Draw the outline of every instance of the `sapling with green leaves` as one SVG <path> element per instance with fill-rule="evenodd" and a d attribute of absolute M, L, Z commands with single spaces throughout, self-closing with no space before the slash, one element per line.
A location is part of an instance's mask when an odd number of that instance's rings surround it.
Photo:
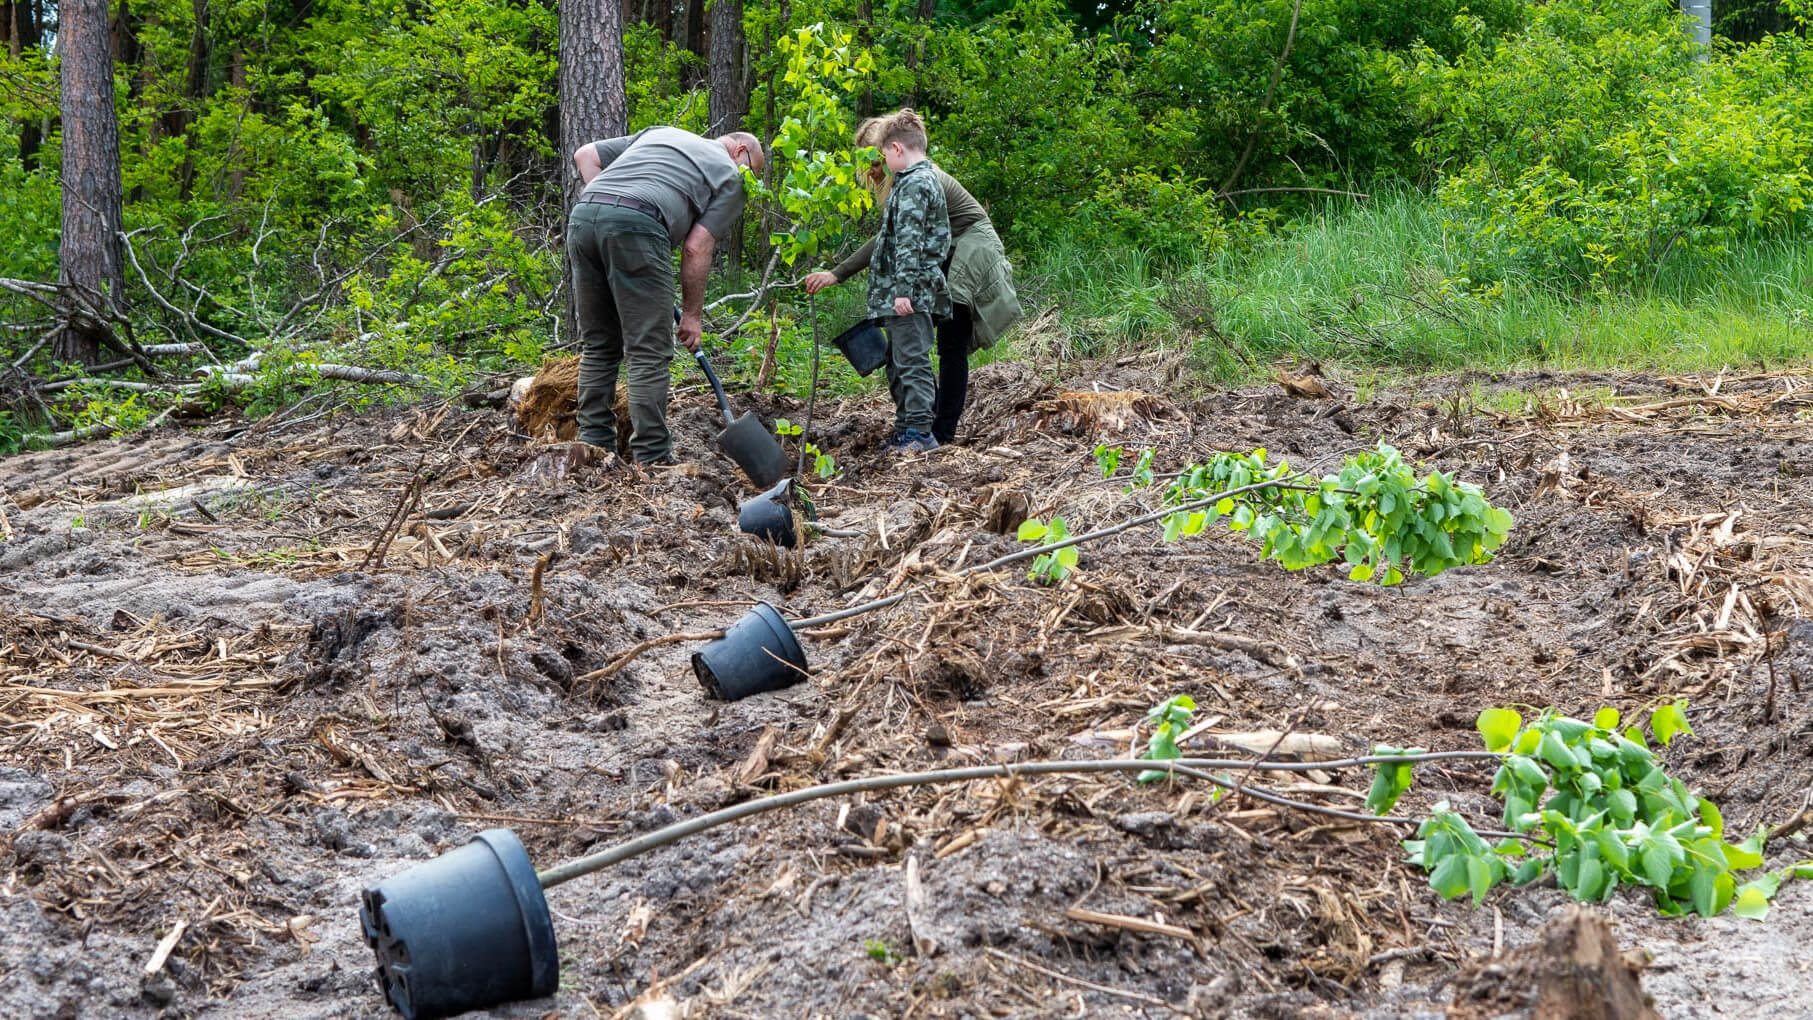
<path fill-rule="evenodd" d="M 787 266 L 818 257 L 827 240 L 861 218 L 874 201 L 861 176 L 877 155 L 873 149 L 855 149 L 848 143 L 853 133 L 845 102 L 877 71 L 871 51 L 855 46 L 853 34 L 813 24 L 782 35 L 776 45 L 786 64 L 781 83 L 786 97 L 784 116 L 771 147 L 775 163 L 771 185 L 750 178 L 752 191 L 781 215 L 784 226 L 769 236 L 780 260 Z"/>
<path fill-rule="evenodd" d="M 1406 846 L 1412 862 L 1429 873 L 1431 887 L 1447 899 L 1470 894 L 1477 905 L 1499 883 L 1526 885 L 1551 874 L 1574 899 L 1604 902 L 1623 884 L 1649 888 L 1663 915 L 1693 912 L 1710 917 L 1734 906 L 1740 916 L 1761 919 L 1784 878 L 1813 876 L 1813 864 L 1801 863 L 1739 885 L 1736 873 L 1762 865 L 1763 830 L 1729 843 L 1723 819 L 1715 805 L 1665 773 L 1638 724 L 1619 730 L 1620 712 L 1607 706 L 1589 722 L 1546 711 L 1527 723 L 1513 708 L 1483 710 L 1475 723 L 1489 751 L 1504 755 L 1490 789 L 1503 802 L 1503 820 L 1509 831 L 1528 837 L 1489 844 L 1444 802 L 1436 804 Z M 1409 765 L 1377 765 L 1368 808 L 1383 815 L 1410 785 Z M 1649 735 L 1665 747 L 1680 735 L 1692 735 L 1682 702 L 1654 708 L 1649 717 Z M 1414 753 L 1379 747 L 1375 754 Z"/>
<path fill-rule="evenodd" d="M 1338 561 L 1346 565 L 1349 579 L 1395 585 L 1411 574 L 1433 575 L 1457 566 L 1489 563 L 1515 523 L 1510 513 L 1487 502 L 1480 487 L 1435 471 L 1420 476 L 1395 448 L 1381 442 L 1376 449 L 1347 457 L 1339 471 L 1316 480 L 1292 468 L 1287 461 L 1271 462 L 1264 448 L 1245 454 L 1222 452 L 1205 463 L 1188 465 L 1166 486 L 1165 501 L 1180 508 L 1162 520 L 1167 543 L 1193 536 L 1224 519 L 1229 529 L 1261 539 L 1261 555 L 1293 571 Z M 1125 456 L 1119 447 L 1100 446 L 1094 453 L 1105 478 L 1115 476 Z M 1132 487 L 1152 483 L 1152 450 L 1143 451 L 1130 474 Z M 1216 494 L 1257 486 L 1248 491 L 1215 499 Z"/>
<path fill-rule="evenodd" d="M 1040 554 L 1035 558 L 1029 573 L 1029 578 L 1044 584 L 1056 584 L 1068 578 L 1078 567 L 1079 555 L 1076 545 Z M 1019 540 L 1052 544 L 1063 542 L 1071 536 L 1064 517 L 1054 515 L 1048 522 L 1037 518 L 1028 519 L 1019 526 L 1017 536 Z"/>
<path fill-rule="evenodd" d="M 1147 720 L 1153 727 L 1146 751 L 1139 758 L 1156 761 L 1174 760 L 1183 756 L 1176 740 L 1187 730 L 1196 707 L 1193 697 L 1179 694 L 1150 709 Z M 1136 780 L 1143 783 L 1155 782 L 1167 778 L 1171 773 L 1158 770 L 1139 772 Z"/>
<path fill-rule="evenodd" d="M 812 459 L 815 476 L 821 479 L 828 479 L 834 477 L 838 470 L 834 457 L 821 451 L 815 444 L 809 441 L 803 441 L 806 455 Z M 785 418 L 777 418 L 774 427 L 777 435 L 781 437 L 801 437 L 804 427 Z"/>

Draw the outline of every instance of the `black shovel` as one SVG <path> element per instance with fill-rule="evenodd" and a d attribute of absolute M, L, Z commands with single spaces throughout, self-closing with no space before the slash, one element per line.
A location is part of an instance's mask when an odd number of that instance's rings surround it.
<path fill-rule="evenodd" d="M 755 485 L 766 489 L 788 476 L 793 466 L 777 440 L 750 411 L 738 417 L 733 417 L 725 392 L 702 350 L 693 353 L 712 387 L 727 426 L 716 438 L 717 447 L 740 467 Z"/>

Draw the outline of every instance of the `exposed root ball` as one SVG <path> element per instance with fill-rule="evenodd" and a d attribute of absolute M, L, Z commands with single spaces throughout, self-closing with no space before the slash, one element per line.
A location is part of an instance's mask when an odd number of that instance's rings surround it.
<path fill-rule="evenodd" d="M 1087 435 L 1124 432 L 1133 424 L 1149 429 L 1151 419 L 1165 413 L 1164 403 L 1153 395 L 1137 390 L 1114 391 L 1062 391 L 1054 398 L 1035 405 L 1039 414 L 1038 427 L 1043 428 L 1050 426 L 1068 434 Z"/>
<path fill-rule="evenodd" d="M 579 359 L 575 355 L 549 358 L 530 381 L 515 404 L 516 414 L 524 432 L 542 442 L 567 442 L 576 439 L 577 382 L 579 371 Z M 619 439 L 619 455 L 627 456 L 628 419 L 627 396 L 624 386 L 619 384 L 613 405 Z"/>

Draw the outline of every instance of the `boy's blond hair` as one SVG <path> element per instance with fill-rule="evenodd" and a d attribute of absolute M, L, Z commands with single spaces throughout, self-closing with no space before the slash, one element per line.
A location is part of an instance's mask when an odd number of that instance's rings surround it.
<path fill-rule="evenodd" d="M 925 152 L 930 145 L 924 121 L 912 108 L 905 108 L 883 117 L 878 128 L 878 147 L 897 142 L 914 151 Z"/>

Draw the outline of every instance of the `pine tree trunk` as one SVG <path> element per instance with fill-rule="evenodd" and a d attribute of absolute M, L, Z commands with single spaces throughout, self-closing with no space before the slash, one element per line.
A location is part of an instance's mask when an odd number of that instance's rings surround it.
<path fill-rule="evenodd" d="M 60 283 L 103 314 L 117 304 L 124 289 L 122 253 L 120 241 L 122 194 L 119 130 L 115 105 L 107 0 L 65 0 L 60 4 L 61 104 L 63 135 L 62 233 L 60 247 Z M 66 305 L 63 324 L 53 344 L 55 357 L 87 364 L 97 363 L 104 325 L 78 314 L 73 300 Z"/>
<path fill-rule="evenodd" d="M 743 65 L 744 35 L 741 0 L 714 0 L 710 8 L 709 111 L 709 134 L 718 135 L 742 129 L 748 109 L 749 98 Z"/>
<path fill-rule="evenodd" d="M 923 63 L 927 35 L 936 10 L 936 0 L 917 0 L 917 18 L 920 23 L 915 32 L 916 37 L 907 50 L 904 62 L 907 69 L 911 71 L 913 84 L 910 98 L 912 106 L 920 105 L 922 94 L 922 80 L 921 67 Z"/>
<path fill-rule="evenodd" d="M 584 143 L 627 134 L 628 119 L 623 60 L 621 0 L 562 0 L 560 7 L 559 72 L 560 144 L 558 155 L 563 183 L 564 209 L 571 209 L 583 185 L 571 163 L 572 154 Z M 576 320 L 571 299 L 570 266 L 568 270 L 567 335 L 574 336 Z"/>
<path fill-rule="evenodd" d="M 689 89 L 694 88 L 703 83 L 703 79 L 708 72 L 708 53 L 706 43 L 706 0 L 686 0 L 685 11 L 685 48 L 697 58 L 696 62 L 688 65 L 683 72 L 683 86 Z"/>
<path fill-rule="evenodd" d="M 621 8 L 617 0 L 566 0 L 560 8 L 559 79 L 561 126 L 561 151 L 566 207 L 571 208 L 581 184 L 570 162 L 573 151 L 586 142 L 624 135 L 628 124 L 623 61 Z"/>

